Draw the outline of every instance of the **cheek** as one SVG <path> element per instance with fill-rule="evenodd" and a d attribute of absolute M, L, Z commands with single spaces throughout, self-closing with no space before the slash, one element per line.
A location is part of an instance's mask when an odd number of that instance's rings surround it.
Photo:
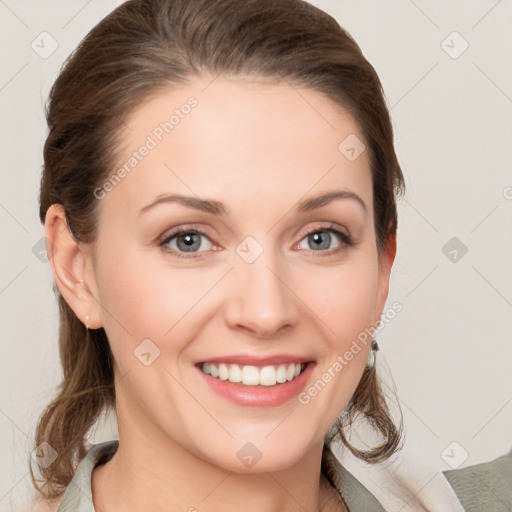
<path fill-rule="evenodd" d="M 165 264 L 165 256 L 156 263 L 140 250 L 126 250 L 126 257 L 120 258 L 112 257 L 106 252 L 97 267 L 98 287 L 103 313 L 104 327 L 111 344 L 114 355 L 125 359 L 132 355 L 135 348 L 145 339 L 151 339 L 161 351 L 172 347 L 173 352 L 178 353 L 193 333 L 194 325 L 199 325 L 197 314 L 207 306 L 208 301 L 203 299 L 219 279 L 215 271 L 193 268 L 173 268 Z M 195 322 L 190 323 L 195 316 Z"/>
<path fill-rule="evenodd" d="M 319 325 L 323 325 L 327 339 L 340 350 L 366 328 L 372 326 L 375 321 L 374 311 L 378 288 L 377 283 L 378 269 L 377 264 L 370 257 L 358 258 L 337 267 L 318 269 L 309 272 L 310 276 L 306 278 L 307 272 L 303 272 L 297 279 L 297 294 L 309 308 L 317 319 Z"/>
<path fill-rule="evenodd" d="M 368 328 L 374 325 L 374 306 L 376 297 L 378 269 L 377 262 L 369 252 L 356 258 L 348 259 L 338 267 L 325 268 L 306 279 L 302 277 L 299 295 L 313 312 L 310 317 L 316 317 L 315 326 L 323 335 L 317 347 L 319 357 L 317 366 L 308 386 L 299 394 L 298 401 L 304 409 L 305 416 L 316 419 L 320 425 L 317 431 L 324 432 L 333 424 L 348 403 L 358 384 L 367 363 L 371 340 Z"/>

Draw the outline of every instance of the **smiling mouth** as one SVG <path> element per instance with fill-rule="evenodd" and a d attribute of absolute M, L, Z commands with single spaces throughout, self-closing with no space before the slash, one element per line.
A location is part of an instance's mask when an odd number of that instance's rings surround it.
<path fill-rule="evenodd" d="M 200 363 L 197 365 L 205 374 L 217 379 L 248 386 L 274 386 L 292 381 L 301 375 L 309 363 L 295 363 L 292 362 L 275 365 L 269 365 L 260 367 L 249 365 L 243 365 L 223 363 Z"/>

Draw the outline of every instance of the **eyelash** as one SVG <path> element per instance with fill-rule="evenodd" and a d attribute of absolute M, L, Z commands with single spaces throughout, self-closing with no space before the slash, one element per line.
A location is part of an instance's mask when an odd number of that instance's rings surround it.
<path fill-rule="evenodd" d="M 324 257 L 325 256 L 330 256 L 354 244 L 352 237 L 336 228 L 334 224 L 331 224 L 327 226 L 318 226 L 307 231 L 301 234 L 300 241 L 312 234 L 322 232 L 327 232 L 336 234 L 341 241 L 341 245 L 337 248 L 327 251 L 312 251 L 316 253 L 319 252 L 316 256 Z M 202 257 L 199 253 L 189 253 L 187 254 L 176 251 L 165 246 L 173 239 L 178 236 L 186 234 L 196 234 L 201 235 L 208 239 L 213 245 L 214 243 L 208 235 L 208 234 L 198 228 L 192 228 L 188 229 L 185 227 L 171 233 L 159 242 L 159 246 L 163 248 L 166 252 L 169 252 L 179 258 L 190 259 L 196 259 Z"/>

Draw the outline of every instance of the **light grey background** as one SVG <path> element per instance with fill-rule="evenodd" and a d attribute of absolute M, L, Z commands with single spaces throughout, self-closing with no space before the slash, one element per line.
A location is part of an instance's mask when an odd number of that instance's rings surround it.
<path fill-rule="evenodd" d="M 509 450 L 512 444 L 512 257 L 512 70 L 510 63 L 512 4 L 510 0 L 431 2 L 416 0 L 377 1 L 315 0 L 314 4 L 329 12 L 352 34 L 381 77 L 396 131 L 396 146 L 409 190 L 399 209 L 398 255 L 393 270 L 389 304 L 399 300 L 404 310 L 379 333 L 379 367 L 394 377 L 407 431 L 406 449 L 420 460 L 441 469 L 469 465 L 493 459 Z M 33 252 L 44 233 L 37 216 L 37 196 L 46 128 L 42 109 L 49 89 L 62 63 L 89 29 L 121 2 L 110 0 L 68 1 L 0 0 L 0 106 L 1 110 L 0 233 L 0 296 L 2 356 L 0 360 L 0 510 L 14 510 L 31 489 L 26 462 L 37 418 L 53 394 L 61 376 L 57 347 L 58 320 L 50 266 Z M 39 53 L 50 52 L 52 40 L 41 32 L 48 32 L 59 47 L 45 59 Z M 455 236 L 460 246 L 442 248 Z M 95 440 L 109 439 L 109 430 L 100 432 Z M 462 256 L 460 242 L 468 248 Z"/>

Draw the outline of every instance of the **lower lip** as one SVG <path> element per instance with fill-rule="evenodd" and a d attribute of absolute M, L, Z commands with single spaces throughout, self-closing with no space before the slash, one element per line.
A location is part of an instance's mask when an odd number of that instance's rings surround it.
<path fill-rule="evenodd" d="M 315 365 L 313 362 L 308 362 L 303 372 L 296 378 L 290 381 L 272 386 L 248 386 L 241 383 L 233 383 L 228 380 L 221 380 L 206 374 L 198 367 L 196 367 L 209 386 L 220 395 L 237 404 L 246 406 L 263 407 L 271 407 L 278 406 L 292 399 L 298 395 L 305 386 L 308 379 Z"/>

